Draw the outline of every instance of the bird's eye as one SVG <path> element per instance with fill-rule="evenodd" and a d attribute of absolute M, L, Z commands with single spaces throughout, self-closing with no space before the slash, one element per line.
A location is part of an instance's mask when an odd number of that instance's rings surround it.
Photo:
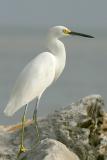
<path fill-rule="evenodd" d="M 63 29 L 63 33 L 68 34 L 68 30 L 67 29 Z"/>

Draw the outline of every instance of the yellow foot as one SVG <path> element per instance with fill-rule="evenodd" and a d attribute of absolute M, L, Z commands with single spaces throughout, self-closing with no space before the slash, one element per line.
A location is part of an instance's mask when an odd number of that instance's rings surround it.
<path fill-rule="evenodd" d="M 17 157 L 21 156 L 19 155 L 26 152 L 28 150 L 22 145 L 21 145 L 19 150 L 18 155 Z"/>
<path fill-rule="evenodd" d="M 28 150 L 22 145 L 20 148 L 20 152 L 26 152 Z"/>

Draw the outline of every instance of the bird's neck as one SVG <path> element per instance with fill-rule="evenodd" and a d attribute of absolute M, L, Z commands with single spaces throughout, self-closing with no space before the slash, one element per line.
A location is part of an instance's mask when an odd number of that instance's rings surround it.
<path fill-rule="evenodd" d="M 65 66 L 66 60 L 66 56 L 65 47 L 63 43 L 59 40 L 56 38 L 50 38 L 52 39 L 48 39 L 48 48 L 53 55 L 55 56 L 56 60 L 56 78 L 54 79 L 57 79 L 59 77 L 63 70 Z"/>

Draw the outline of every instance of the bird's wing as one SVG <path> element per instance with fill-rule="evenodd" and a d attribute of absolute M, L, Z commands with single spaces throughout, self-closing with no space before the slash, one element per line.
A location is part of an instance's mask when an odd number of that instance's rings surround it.
<path fill-rule="evenodd" d="M 49 52 L 46 52 L 42 53 L 32 60 L 24 69 L 19 76 L 17 80 L 13 89 L 13 91 L 9 102 L 4 112 L 8 115 L 10 115 L 10 116 L 23 106 L 28 103 L 36 97 L 41 95 L 48 86 L 53 82 L 55 75 L 55 60 L 54 56 L 50 53 Z"/>

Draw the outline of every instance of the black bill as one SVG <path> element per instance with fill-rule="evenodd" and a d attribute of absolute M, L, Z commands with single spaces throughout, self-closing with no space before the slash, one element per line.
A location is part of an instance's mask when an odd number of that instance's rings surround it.
<path fill-rule="evenodd" d="M 79 36 L 90 38 L 95 38 L 93 36 L 85 34 L 72 31 L 68 34 Z"/>

